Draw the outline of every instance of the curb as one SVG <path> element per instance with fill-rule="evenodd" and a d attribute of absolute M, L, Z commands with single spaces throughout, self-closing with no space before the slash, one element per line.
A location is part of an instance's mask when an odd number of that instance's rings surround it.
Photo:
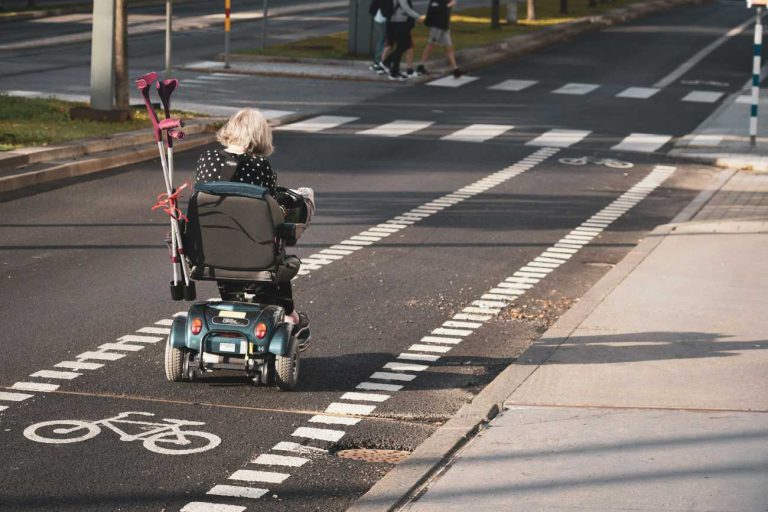
<path fill-rule="evenodd" d="M 548 46 L 567 40 L 585 33 L 598 30 L 684 5 L 704 3 L 711 0 L 652 0 L 612 10 L 600 15 L 586 17 L 540 30 L 530 34 L 518 35 L 489 45 L 456 51 L 456 59 L 463 71 L 470 71 L 534 52 Z M 226 72 L 236 74 L 243 74 L 277 76 L 381 82 L 381 78 L 373 77 L 369 78 L 339 74 L 324 74 L 308 72 L 293 72 L 241 70 L 230 68 Z M 349 66 L 350 62 L 368 62 L 366 61 L 355 61 L 320 59 L 294 59 L 282 57 L 271 58 L 263 56 L 231 55 L 229 61 L 308 64 L 317 64 Z M 432 74 L 409 81 L 413 84 L 429 81 L 451 72 L 451 67 L 444 65 L 440 66 L 430 64 L 440 61 L 429 61 Z M 221 68 L 214 67 L 208 68 L 203 67 L 187 68 L 182 66 L 177 69 L 192 69 L 205 72 L 221 72 Z M 223 60 L 223 56 L 219 55 L 217 59 Z"/>
<path fill-rule="evenodd" d="M 723 171 L 709 186 L 703 190 L 669 223 L 657 227 L 594 285 L 586 294 L 534 343 L 520 355 L 519 360 L 525 360 L 525 365 L 513 363 L 504 370 L 469 403 L 463 406 L 454 417 L 441 427 L 412 453 L 408 459 L 396 466 L 350 507 L 346 512 L 395 512 L 427 488 L 429 483 L 451 462 L 457 452 L 479 431 L 503 409 L 506 399 L 535 372 L 538 366 L 546 362 L 557 349 L 614 289 L 680 224 L 691 220 L 701 209 L 734 175 L 736 171 Z"/>
<path fill-rule="evenodd" d="M 152 159 L 158 157 L 158 151 L 153 136 L 149 130 L 139 130 L 124 133 L 119 137 L 123 142 L 100 139 L 91 139 L 68 146 L 50 149 L 55 156 L 35 162 L 93 154 L 91 158 L 83 158 L 66 162 L 43 169 L 24 172 L 0 178 L 0 194 L 17 191 L 26 188 L 63 180 L 85 176 Z M 226 118 L 209 118 L 193 137 L 176 142 L 174 148 L 177 153 L 215 142 L 214 125 Z M 300 120 L 309 115 L 297 113 L 269 120 L 270 126 L 278 126 Z M 40 158 L 44 150 L 30 152 L 27 156 L 31 158 Z M 87 148 L 103 148 L 94 151 Z"/>

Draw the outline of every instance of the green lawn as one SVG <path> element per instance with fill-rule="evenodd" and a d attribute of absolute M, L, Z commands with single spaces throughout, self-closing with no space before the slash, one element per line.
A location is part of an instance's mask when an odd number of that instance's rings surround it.
<path fill-rule="evenodd" d="M 611 1 L 599 0 L 596 7 L 589 7 L 589 0 L 569 0 L 569 14 L 560 14 L 560 0 L 536 0 L 537 19 L 530 22 L 525 20 L 526 12 L 525 1 L 518 1 L 518 17 L 520 22 L 516 24 L 503 23 L 501 29 L 490 29 L 490 0 L 489 7 L 483 7 L 458 10 L 453 13 L 451 24 L 451 31 L 454 47 L 460 49 L 488 45 L 519 34 L 523 34 L 539 30 L 544 27 L 575 20 L 581 17 L 600 14 L 611 9 L 625 6 L 642 0 L 615 0 Z M 299 41 L 271 46 L 264 49 L 247 49 L 238 51 L 239 54 L 268 56 L 288 58 L 346 59 L 355 58 L 347 53 L 347 32 L 338 32 L 331 35 L 307 38 Z M 426 44 L 428 29 L 419 23 L 413 32 L 415 50 L 419 53 Z M 502 0 L 501 17 L 503 21 L 506 16 L 505 2 Z"/>
<path fill-rule="evenodd" d="M 139 129 L 152 129 L 145 108 L 136 109 L 132 121 L 116 123 L 80 120 L 74 121 L 69 119 L 69 108 L 76 106 L 86 106 L 82 103 L 67 102 L 53 99 L 41 99 L 19 98 L 0 94 L 0 152 L 27 146 L 39 146 Z M 186 118 L 195 117 L 195 114 L 175 112 L 174 115 Z"/>

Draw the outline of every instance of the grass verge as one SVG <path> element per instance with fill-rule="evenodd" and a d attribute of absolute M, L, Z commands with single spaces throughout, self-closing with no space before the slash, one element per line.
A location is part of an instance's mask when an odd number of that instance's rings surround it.
<path fill-rule="evenodd" d="M 28 146 L 42 146 L 91 137 L 95 137 L 144 128 L 150 131 L 151 125 L 144 107 L 133 110 L 133 120 L 125 122 L 116 123 L 69 119 L 69 108 L 77 106 L 85 106 L 84 103 L 69 102 L 53 99 L 23 98 L 0 95 L 0 151 L 7 151 Z M 188 119 L 199 116 L 192 113 L 174 111 L 173 115 Z"/>
<path fill-rule="evenodd" d="M 599 0 L 595 7 L 589 7 L 589 0 L 568 0 L 569 12 L 565 14 L 560 13 L 560 0 L 536 0 L 537 19 L 533 21 L 526 21 L 526 6 L 524 1 L 518 1 L 518 24 L 503 23 L 500 29 L 490 29 L 490 7 L 481 7 L 458 10 L 453 13 L 451 24 L 451 35 L 455 49 L 462 49 L 482 46 L 495 43 L 516 35 L 529 33 L 550 26 L 568 22 L 587 16 L 598 15 L 612 9 L 626 6 L 643 0 Z M 246 49 L 237 51 L 238 54 L 276 57 L 294 59 L 312 58 L 321 59 L 347 59 L 358 58 L 347 53 L 347 32 L 340 32 L 322 36 L 314 37 L 261 49 Z M 415 52 L 419 52 L 427 44 L 428 28 L 418 23 L 413 32 Z M 506 19 L 506 8 L 502 0 L 501 19 Z"/>

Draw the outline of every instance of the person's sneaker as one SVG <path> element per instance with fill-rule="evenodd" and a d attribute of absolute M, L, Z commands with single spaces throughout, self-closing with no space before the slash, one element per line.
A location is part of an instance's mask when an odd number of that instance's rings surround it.
<path fill-rule="evenodd" d="M 407 69 L 406 74 L 409 79 L 417 76 L 415 72 L 412 68 L 408 68 L 410 69 Z"/>
<path fill-rule="evenodd" d="M 463 75 L 462 71 L 458 68 L 457 68 L 453 70 L 453 77 L 455 78 L 459 78 Z"/>
<path fill-rule="evenodd" d="M 383 69 L 380 64 L 381 63 L 375 62 L 369 66 L 369 69 L 372 71 L 379 73 L 383 71 Z"/>
<path fill-rule="evenodd" d="M 389 79 L 395 81 L 404 82 L 408 80 L 408 76 L 401 72 L 396 74 L 390 73 L 388 76 Z"/>
<path fill-rule="evenodd" d="M 429 73 L 425 67 L 424 65 L 418 65 L 416 69 L 416 74 L 419 76 L 426 75 L 430 74 Z"/>
<path fill-rule="evenodd" d="M 382 61 L 378 62 L 379 70 L 376 72 L 381 75 L 388 74 L 389 74 L 390 71 L 388 66 Z"/>

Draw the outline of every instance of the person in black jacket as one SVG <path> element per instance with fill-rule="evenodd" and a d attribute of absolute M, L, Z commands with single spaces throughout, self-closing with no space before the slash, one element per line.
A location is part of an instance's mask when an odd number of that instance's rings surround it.
<path fill-rule="evenodd" d="M 428 43 L 422 54 L 420 65 L 416 68 L 419 75 L 428 74 L 425 64 L 433 50 L 435 44 L 444 46 L 448 60 L 453 69 L 453 76 L 457 78 L 461 76 L 462 72 L 458 67 L 456 62 L 455 55 L 450 34 L 450 20 L 452 8 L 456 6 L 456 0 L 430 0 L 424 24 L 430 28 Z"/>
<path fill-rule="evenodd" d="M 412 0 L 395 0 L 393 13 L 387 23 L 387 37 L 393 49 L 389 55 L 382 63 L 389 71 L 389 78 L 392 80 L 404 81 L 408 78 L 406 74 L 400 72 L 400 63 L 402 55 L 413 46 L 411 32 L 420 16 L 413 8 Z"/>

